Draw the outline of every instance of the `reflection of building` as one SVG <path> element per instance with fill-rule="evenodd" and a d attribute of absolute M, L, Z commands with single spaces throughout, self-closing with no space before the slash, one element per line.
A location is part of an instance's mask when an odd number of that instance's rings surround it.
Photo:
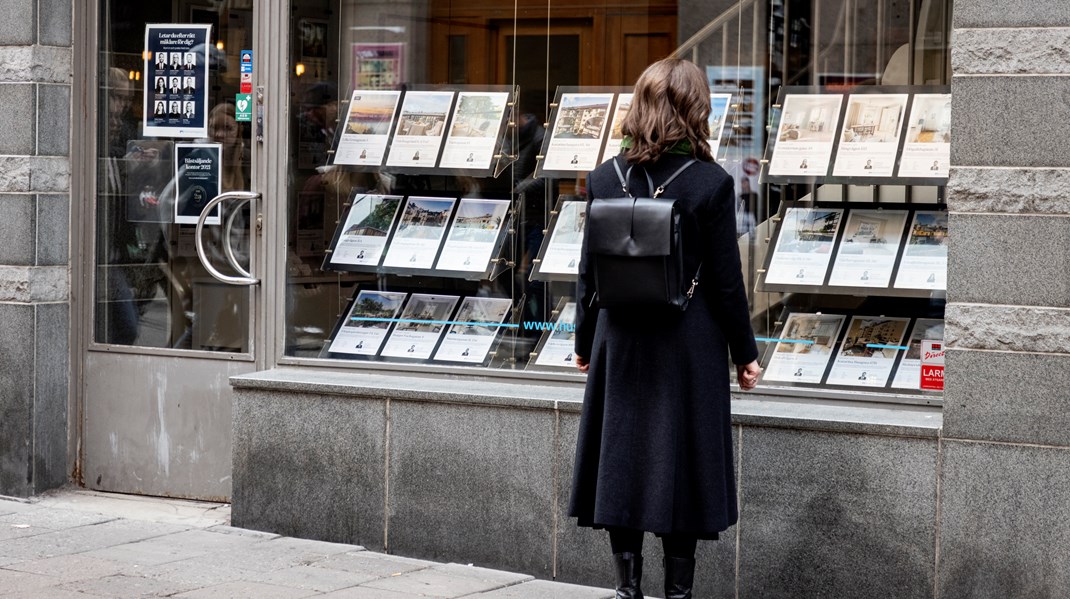
<path fill-rule="evenodd" d="M 474 216 L 458 216 L 456 219 L 456 224 L 461 227 L 468 228 L 477 228 L 494 229 L 500 224 L 501 218 L 496 216 L 492 213 L 486 213 L 486 214 Z"/>
<path fill-rule="evenodd" d="M 439 226 L 443 225 L 447 217 L 447 209 L 441 209 L 436 210 L 424 208 L 416 203 L 410 203 L 406 210 L 406 225 L 429 226 Z"/>
<path fill-rule="evenodd" d="M 812 212 L 809 219 L 802 222 L 796 231 L 797 239 L 805 241 L 829 241 L 838 226 L 840 214 L 837 212 L 832 212 L 820 213 Z"/>

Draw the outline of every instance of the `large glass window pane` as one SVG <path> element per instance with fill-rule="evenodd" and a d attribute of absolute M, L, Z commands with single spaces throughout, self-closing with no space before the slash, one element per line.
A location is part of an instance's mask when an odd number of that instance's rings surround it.
<path fill-rule="evenodd" d="M 827 366 L 813 382 L 766 380 L 766 387 L 873 393 L 931 401 L 914 383 L 895 387 L 885 371 L 883 383 L 830 384 L 832 359 L 861 338 L 865 357 L 882 350 L 896 369 L 916 350 L 907 333 L 942 326 L 943 292 L 936 288 L 901 293 L 894 285 L 837 287 L 826 276 L 812 285 L 767 285 L 764 276 L 789 209 L 834 210 L 854 228 L 851 239 L 874 239 L 873 227 L 902 225 L 893 267 L 898 268 L 911 231 L 921 232 L 915 214 L 943 210 L 942 181 L 890 176 L 872 184 L 857 178 L 820 175 L 802 179 L 768 177 L 771 129 L 791 119 L 782 103 L 786 93 L 840 95 L 842 104 L 815 109 L 796 133 L 819 133 L 835 139 L 851 93 L 897 92 L 910 100 L 948 85 L 949 1 L 878 2 L 805 0 L 608 2 L 579 7 L 557 2 L 419 1 L 396 6 L 364 1 L 302 0 L 293 3 L 291 72 L 294 123 L 291 147 L 290 230 L 287 248 L 285 355 L 355 362 L 395 362 L 413 367 L 457 366 L 571 375 L 568 322 L 575 285 L 567 257 L 557 269 L 548 266 L 583 224 L 584 170 L 546 172 L 548 130 L 568 119 L 578 137 L 597 129 L 606 140 L 617 102 L 649 63 L 673 54 L 694 61 L 707 73 L 714 104 L 724 101 L 714 123 L 717 160 L 735 179 L 738 202 L 737 226 L 757 335 L 763 340 L 763 365 L 776 358 L 776 348 L 811 315 L 836 314 L 844 321 L 830 335 Z M 486 94 L 517 90 L 490 172 L 443 167 L 438 161 L 417 166 L 389 157 L 410 130 L 437 132 L 433 110 L 409 110 L 405 100 L 434 91 L 452 93 L 458 105 L 464 94 Z M 390 267 L 390 254 L 403 226 L 412 225 L 414 198 L 450 200 L 435 218 L 442 221 L 431 253 L 441 261 L 452 251 L 448 242 L 462 215 L 458 207 L 479 200 L 503 200 L 508 206 L 504 237 L 486 271 L 460 275 L 432 263 L 420 268 Z M 391 91 L 381 161 L 352 156 L 339 160 L 340 142 L 361 134 L 349 121 L 369 118 L 353 111 L 354 92 L 369 92 L 364 100 Z M 911 123 L 923 140 L 949 121 L 937 99 L 922 118 L 908 119 L 906 104 L 859 112 L 861 136 Z M 471 359 L 438 355 L 466 333 L 474 339 L 492 335 Z M 387 257 L 361 264 L 335 255 L 340 244 L 380 249 Z M 562 94 L 581 94 L 580 100 L 610 98 L 605 106 L 562 107 Z M 450 103 L 441 112 L 446 143 L 461 110 Z M 781 353 L 802 353 L 821 344 L 783 345 Z M 387 346 L 414 339 L 415 356 Z M 613 155 L 620 140 L 608 139 L 599 159 Z M 838 228 L 829 253 L 845 242 Z M 508 313 L 497 312 L 496 298 L 508 303 Z"/>
<path fill-rule="evenodd" d="M 218 178 L 221 191 L 249 189 L 250 135 L 248 126 L 235 121 L 235 95 L 239 90 L 239 51 L 251 47 L 252 11 L 247 8 L 214 8 L 196 1 L 143 3 L 101 2 L 98 113 L 94 335 L 96 343 L 227 352 L 249 352 L 249 290 L 228 286 L 212 279 L 200 264 L 194 248 L 194 224 L 176 222 L 175 198 L 179 196 L 186 217 L 197 216 L 196 204 L 209 201 L 217 190 L 199 188 L 176 163 L 190 151 L 180 144 L 198 144 L 218 148 Z M 206 227 L 205 246 L 221 269 L 228 268 L 223 243 L 229 242 L 235 259 L 248 269 L 248 207 L 233 206 L 223 212 L 219 223 Z M 177 64 L 146 49 L 146 24 L 212 25 L 207 48 L 202 44 L 184 50 Z M 205 129 L 195 137 L 169 135 L 166 128 L 185 119 L 206 123 Z M 164 130 L 146 129 L 145 113 Z M 208 55 L 206 68 L 195 67 L 198 56 Z M 145 81 L 146 73 L 153 73 L 153 81 Z"/>

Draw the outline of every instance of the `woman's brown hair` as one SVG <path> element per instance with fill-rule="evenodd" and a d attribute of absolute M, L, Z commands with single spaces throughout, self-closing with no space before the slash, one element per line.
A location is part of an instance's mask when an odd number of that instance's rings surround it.
<path fill-rule="evenodd" d="M 692 156 L 702 160 L 713 160 L 708 142 L 709 132 L 708 118 L 711 110 L 710 92 L 704 73 L 694 64 L 683 59 L 667 58 L 650 65 L 637 80 L 630 109 L 622 122 L 621 132 L 630 138 L 632 144 L 624 150 L 624 157 L 630 163 L 642 164 L 656 162 L 661 155 L 682 140 L 689 142 Z"/>

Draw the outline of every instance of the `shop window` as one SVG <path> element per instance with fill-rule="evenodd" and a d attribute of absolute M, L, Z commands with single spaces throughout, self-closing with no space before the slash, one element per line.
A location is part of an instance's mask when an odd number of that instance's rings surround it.
<path fill-rule="evenodd" d="M 292 28 L 300 37 L 303 21 L 321 19 L 329 41 L 323 57 L 302 56 L 303 39 L 292 45 L 292 62 L 323 61 L 313 76 L 292 69 L 292 114 L 301 115 L 294 135 L 283 352 L 286 359 L 331 364 L 400 365 L 413 369 L 456 369 L 477 374 L 519 370 L 533 377 L 580 377 L 570 365 L 574 278 L 584 214 L 584 178 L 588 169 L 617 152 L 612 123 L 627 105 L 630 86 L 647 64 L 671 54 L 691 59 L 709 75 L 716 160 L 735 178 L 738 203 L 737 227 L 768 391 L 939 403 L 941 392 L 923 388 L 921 343 L 939 347 L 942 337 L 947 234 L 944 198 L 949 138 L 949 1 L 829 3 L 818 0 L 775 0 L 699 3 L 606 1 L 577 8 L 566 4 L 428 1 L 404 5 L 296 0 Z M 323 128 L 303 126 L 310 114 L 328 115 Z M 584 141 L 554 145 L 565 137 Z"/>

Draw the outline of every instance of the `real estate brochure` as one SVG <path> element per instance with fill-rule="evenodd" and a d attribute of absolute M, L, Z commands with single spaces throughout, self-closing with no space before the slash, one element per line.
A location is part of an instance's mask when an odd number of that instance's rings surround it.
<path fill-rule="evenodd" d="M 606 143 L 601 158 L 601 162 L 605 162 L 617 155 L 622 151 L 621 145 L 624 135 L 621 128 L 624 118 L 629 112 L 634 94 L 630 93 L 617 94 L 613 111 L 613 116 Z"/>
<path fill-rule="evenodd" d="M 949 176 L 951 127 L 951 94 L 915 94 L 911 108 L 906 137 L 897 176 L 902 177 L 945 179 Z"/>
<path fill-rule="evenodd" d="M 915 214 L 893 287 L 901 289 L 917 289 L 940 290 L 946 289 L 948 218 L 946 211 L 919 211 Z"/>
<path fill-rule="evenodd" d="M 485 271 L 497 247 L 497 243 L 510 206 L 510 200 L 474 199 L 461 199 L 440 256 L 435 265 L 436 270 L 480 272 Z"/>
<path fill-rule="evenodd" d="M 459 300 L 457 296 L 422 294 L 413 293 L 409 298 L 380 355 L 399 358 L 428 359 L 431 355 L 448 322 L 448 318 Z"/>
<path fill-rule="evenodd" d="M 494 158 L 496 142 L 501 124 L 504 117 L 509 97 L 508 92 L 460 92 L 452 121 L 438 166 L 442 168 L 487 169 L 491 167 Z"/>
<path fill-rule="evenodd" d="M 727 119 L 732 95 L 730 94 L 711 94 L 711 111 L 708 120 L 710 135 L 708 141 L 712 156 L 716 159 Z"/>
<path fill-rule="evenodd" d="M 599 164 L 603 138 L 609 115 L 609 110 L 614 94 L 564 93 L 561 97 L 546 152 L 541 164 L 541 171 L 571 171 L 584 172 L 589 171 Z"/>
<path fill-rule="evenodd" d="M 902 133 L 908 94 L 850 94 L 840 134 L 833 174 L 838 177 L 892 177 L 895 166 L 900 137 Z"/>
<path fill-rule="evenodd" d="M 835 137 L 843 96 L 839 94 L 786 94 L 781 113 L 780 125 L 777 130 L 768 172 L 772 176 L 822 177 L 827 174 Z"/>
<path fill-rule="evenodd" d="M 433 168 L 438 162 L 440 149 L 447 122 L 456 92 L 410 91 L 405 95 L 395 131 L 387 156 L 386 166 Z"/>
<path fill-rule="evenodd" d="M 907 349 L 896 371 L 892 384 L 892 388 L 911 389 L 920 389 L 921 355 L 922 340 L 942 341 L 944 336 L 944 319 L 926 319 L 918 318 L 915 323 L 908 338 Z"/>
<path fill-rule="evenodd" d="M 563 368 L 574 368 L 575 327 L 576 307 L 575 302 L 568 302 L 561 308 L 558 318 L 552 323 L 552 331 L 540 350 L 535 360 L 535 365 Z"/>
<path fill-rule="evenodd" d="M 419 269 L 428 269 L 433 265 L 450 216 L 457 200 L 445 198 L 415 197 L 408 198 L 402 211 L 400 219 L 385 256 L 382 266 Z"/>
<path fill-rule="evenodd" d="M 473 363 L 480 363 L 484 362 L 508 315 L 512 304 L 511 300 L 507 298 L 468 297 L 463 300 L 438 349 L 434 355 L 434 360 Z"/>
<path fill-rule="evenodd" d="M 374 266 L 378 265 L 387 241 L 391 226 L 395 219 L 402 200 L 402 196 L 389 196 L 354 192 L 345 220 L 342 224 L 337 243 L 330 256 L 330 264 Z"/>
<path fill-rule="evenodd" d="M 897 356 L 902 349 L 901 345 L 909 322 L 909 318 L 898 318 L 863 316 L 855 316 L 851 321 L 825 384 L 877 387 L 886 387 Z"/>
<path fill-rule="evenodd" d="M 795 383 L 820 383 L 823 376 L 845 318 L 845 315 L 806 313 L 793 313 L 788 316 L 781 333 L 762 375 L 762 380 Z"/>
<path fill-rule="evenodd" d="M 399 91 L 383 90 L 353 90 L 336 151 L 333 157 L 333 164 L 380 166 L 383 162 L 396 109 L 401 95 Z"/>
<path fill-rule="evenodd" d="M 783 216 L 778 237 L 765 278 L 766 284 L 807 285 L 822 285 L 827 271 L 835 239 L 842 221 L 843 209 L 830 209 L 789 207 Z"/>
<path fill-rule="evenodd" d="M 376 355 L 387 335 L 389 328 L 394 322 L 407 294 L 402 292 L 367 291 L 363 290 L 358 293 L 348 313 L 330 345 L 328 351 L 332 353 L 342 353 L 360 355 Z"/>
<path fill-rule="evenodd" d="M 849 212 L 844 229 L 844 233 L 838 246 L 828 285 L 837 286 L 886 288 L 890 283 L 907 216 L 906 212 L 895 210 L 874 210 L 854 209 Z"/>
<path fill-rule="evenodd" d="M 573 274 L 578 274 L 578 266 L 582 249 L 582 245 L 586 215 L 586 202 L 581 200 L 561 201 L 558 207 L 557 220 L 538 269 L 538 273 Z"/>

